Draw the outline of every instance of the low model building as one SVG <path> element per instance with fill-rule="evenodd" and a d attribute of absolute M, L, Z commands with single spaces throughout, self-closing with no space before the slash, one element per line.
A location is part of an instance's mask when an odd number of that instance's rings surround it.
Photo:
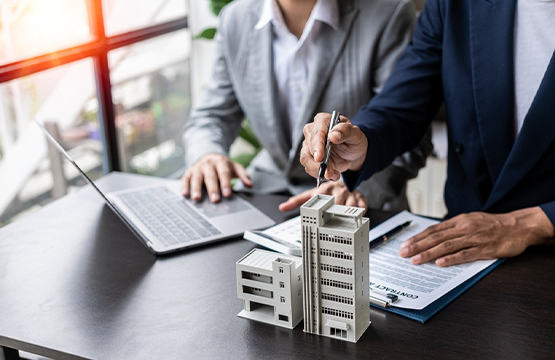
<path fill-rule="evenodd" d="M 369 295 L 369 219 L 361 217 L 364 209 L 354 207 L 335 205 L 334 196 L 316 195 L 301 207 L 303 270 L 303 297 L 304 331 L 310 333 L 356 342 L 370 325 Z"/>
<path fill-rule="evenodd" d="M 245 318 L 293 329 L 303 318 L 302 302 L 302 258 L 258 249 L 255 249 L 236 262 L 237 293 L 239 298 L 244 300 L 244 309 L 237 315 Z"/>

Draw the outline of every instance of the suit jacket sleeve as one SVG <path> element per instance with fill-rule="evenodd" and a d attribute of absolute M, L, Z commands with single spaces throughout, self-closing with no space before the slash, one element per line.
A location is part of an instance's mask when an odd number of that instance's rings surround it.
<path fill-rule="evenodd" d="M 192 109 L 189 120 L 184 128 L 183 141 L 185 152 L 186 166 L 192 165 L 202 157 L 210 153 L 228 154 L 229 148 L 239 133 L 241 122 L 244 117 L 243 113 L 235 95 L 229 70 L 227 51 L 228 42 L 226 38 L 226 7 L 220 12 L 218 30 L 215 38 L 216 44 L 216 59 L 212 70 L 211 79 L 205 87 L 201 104 L 197 107 Z"/>
<path fill-rule="evenodd" d="M 408 207 L 405 194 L 407 180 L 417 176 L 419 169 L 425 166 L 426 158 L 431 154 L 433 147 L 431 140 L 431 129 L 428 129 L 417 146 L 394 159 L 393 164 L 383 169 L 369 180 L 361 183 L 357 188 L 367 199 L 371 208 L 375 208 L 401 210 Z M 411 39 L 415 20 L 414 5 L 410 2 L 400 2 L 389 22 L 380 40 L 376 62 L 377 66 L 373 73 L 373 93 L 379 93 L 396 65 L 398 59 Z"/>
<path fill-rule="evenodd" d="M 382 92 L 372 99 L 370 103 L 362 108 L 352 120 L 366 135 L 369 143 L 367 156 L 363 168 L 358 172 L 347 171 L 342 175 L 348 189 L 355 189 L 364 180 L 388 166 L 400 154 L 418 145 L 422 154 L 430 154 L 426 144 L 430 138 L 422 138 L 429 130 L 431 121 L 437 112 L 443 100 L 441 80 L 442 30 L 442 14 L 437 0 L 428 0 L 419 18 L 413 37 L 412 43 L 408 45 L 396 66 L 395 70 L 385 84 Z"/>
<path fill-rule="evenodd" d="M 553 202 L 549 202 L 541 205 L 539 206 L 549 219 L 554 227 L 555 227 L 555 201 L 551 201 Z"/>

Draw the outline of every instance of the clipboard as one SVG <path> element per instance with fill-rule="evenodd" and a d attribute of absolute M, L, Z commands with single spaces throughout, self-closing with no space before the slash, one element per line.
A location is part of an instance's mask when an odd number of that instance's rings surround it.
<path fill-rule="evenodd" d="M 475 275 L 459 285 L 432 303 L 421 310 L 415 310 L 399 308 L 392 306 L 387 308 L 378 306 L 374 304 L 369 304 L 373 307 L 403 316 L 423 324 L 427 322 L 430 318 L 444 308 L 458 297 L 483 278 L 506 259 L 499 259 L 485 269 Z"/>

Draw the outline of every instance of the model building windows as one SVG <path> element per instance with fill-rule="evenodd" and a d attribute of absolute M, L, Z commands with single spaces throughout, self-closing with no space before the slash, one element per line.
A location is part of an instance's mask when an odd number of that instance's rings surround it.
<path fill-rule="evenodd" d="M 348 252 L 344 252 L 326 249 L 320 249 L 320 255 L 323 256 L 333 257 L 334 258 L 348 260 L 353 260 L 353 254 Z"/>
<path fill-rule="evenodd" d="M 294 328 L 302 319 L 302 311 L 303 301 L 302 283 L 294 281 L 295 277 L 302 276 L 302 259 L 298 257 L 288 256 L 258 249 L 254 249 L 240 260 L 236 264 L 237 283 L 238 297 L 246 302 L 244 308 L 239 314 L 240 317 L 256 320 L 288 328 Z M 261 279 L 276 280 L 262 284 Z"/>
<path fill-rule="evenodd" d="M 353 289 L 353 285 L 352 283 L 342 282 L 334 280 L 326 279 L 322 278 L 321 281 L 321 285 L 329 286 L 339 288 L 348 290 L 352 290 Z"/>
<path fill-rule="evenodd" d="M 330 335 L 333 336 L 341 337 L 342 338 L 346 338 L 347 336 L 347 331 L 342 329 L 332 328 L 330 328 Z"/>
<path fill-rule="evenodd" d="M 272 284 L 274 279 L 270 276 L 252 272 L 247 271 L 243 271 L 242 270 L 241 275 L 243 279 L 251 280 L 268 284 Z"/>
<path fill-rule="evenodd" d="M 320 237 L 319 237 L 321 241 L 325 241 L 337 243 L 339 244 L 352 245 L 352 239 L 345 237 L 332 235 L 326 234 L 320 234 Z"/>
<path fill-rule="evenodd" d="M 322 292 L 321 297 L 322 299 L 350 305 L 353 305 L 353 298 L 346 297 L 333 294 L 323 293 Z"/>
<path fill-rule="evenodd" d="M 321 270 L 324 271 L 334 272 L 335 273 L 347 275 L 352 275 L 352 269 L 339 266 L 325 264 L 321 264 L 320 267 Z"/>
<path fill-rule="evenodd" d="M 322 308 L 322 313 L 338 317 L 349 319 L 353 319 L 353 314 L 354 313 L 341 310 L 331 308 L 323 307 Z"/>
<path fill-rule="evenodd" d="M 340 310 L 324 307 L 322 307 L 322 314 L 332 315 L 335 316 L 347 319 L 353 319 L 353 313 L 348 311 Z"/>
<path fill-rule="evenodd" d="M 245 294 L 249 294 L 263 297 L 271 299 L 273 298 L 273 291 L 257 288 L 249 286 L 243 285 L 242 287 L 244 295 Z"/>
<path fill-rule="evenodd" d="M 363 278 L 368 272 L 368 220 L 362 217 L 362 209 L 335 205 L 333 196 L 317 195 L 301 207 L 301 216 L 305 216 L 307 220 L 311 220 L 307 214 L 316 214 L 320 226 L 307 229 L 309 222 L 305 221 L 302 233 L 303 247 L 303 274 L 304 278 L 303 307 L 305 318 L 305 331 L 336 338 L 356 342 L 362 333 L 369 326 L 369 306 L 363 305 L 364 312 L 358 313 L 362 302 L 368 304 L 368 300 L 360 296 L 362 288 L 368 288 L 368 280 Z M 356 264 L 362 260 L 362 268 Z M 357 253 L 357 248 L 361 248 L 361 253 Z"/>

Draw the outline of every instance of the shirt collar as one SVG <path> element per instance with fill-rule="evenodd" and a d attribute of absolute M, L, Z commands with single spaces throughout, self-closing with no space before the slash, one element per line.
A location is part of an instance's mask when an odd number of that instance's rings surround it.
<path fill-rule="evenodd" d="M 259 20 L 254 29 L 258 30 L 261 29 L 274 19 L 274 13 L 272 8 L 273 4 L 271 3 L 275 0 L 265 0 L 263 6 L 261 15 Z"/>
<path fill-rule="evenodd" d="M 337 0 L 318 0 L 313 10 L 313 14 L 314 19 L 327 24 L 335 31 L 337 31 L 339 27 L 339 10 Z"/>
<path fill-rule="evenodd" d="M 314 20 L 317 20 L 327 24 L 335 30 L 339 29 L 339 10 L 337 0 L 318 0 L 311 14 Z M 255 27 L 256 30 L 261 29 L 271 22 L 280 21 L 284 24 L 284 22 L 277 3 L 276 0 L 265 0 L 263 6 L 261 15 L 259 20 Z"/>

